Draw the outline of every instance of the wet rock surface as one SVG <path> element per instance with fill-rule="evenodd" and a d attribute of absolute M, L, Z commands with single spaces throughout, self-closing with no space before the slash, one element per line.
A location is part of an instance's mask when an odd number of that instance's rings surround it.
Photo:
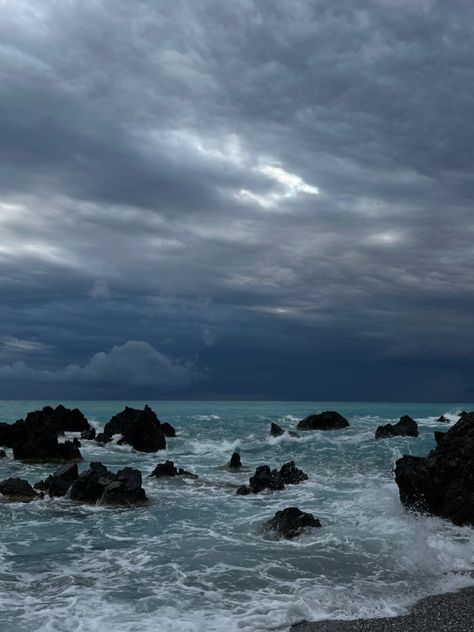
<path fill-rule="evenodd" d="M 406 436 L 417 437 L 419 434 L 418 425 L 412 418 L 404 414 L 396 424 L 387 424 L 379 426 L 376 430 L 375 435 L 375 439 L 381 439 L 398 436 Z"/>
<path fill-rule="evenodd" d="M 290 507 L 275 513 L 274 517 L 264 523 L 264 529 L 273 531 L 282 538 L 288 539 L 292 539 L 298 536 L 307 528 L 317 528 L 321 527 L 320 521 L 311 514 L 302 511 L 296 507 Z"/>
<path fill-rule="evenodd" d="M 400 499 L 406 508 L 434 514 L 446 518 L 459 525 L 474 524 L 474 413 L 467 413 L 439 439 L 436 448 L 429 453 L 427 457 L 405 456 L 396 462 L 395 479 L 399 489 Z"/>
<path fill-rule="evenodd" d="M 150 477 L 159 478 L 181 476 L 198 479 L 198 476 L 192 473 L 181 468 L 177 468 L 173 462 L 173 461 L 168 460 L 164 463 L 158 464 L 150 475 Z"/>
<path fill-rule="evenodd" d="M 118 443 L 121 444 L 129 444 L 136 450 L 144 452 L 155 452 L 166 448 L 165 429 L 169 436 L 173 436 L 174 428 L 169 424 L 161 424 L 156 414 L 149 406 L 145 406 L 143 410 L 132 408 L 127 406 L 124 410 L 112 417 L 110 421 L 105 425 L 103 432 L 96 436 L 96 441 L 104 443 L 111 441 L 114 435 L 121 435 L 122 437 Z"/>
<path fill-rule="evenodd" d="M 349 423 L 346 418 L 336 411 L 325 411 L 320 413 L 310 415 L 300 421 L 297 426 L 297 430 L 309 431 L 310 430 L 331 430 L 342 429 L 348 427 Z"/>
<path fill-rule="evenodd" d="M 18 478 L 10 478 L 0 482 L 0 494 L 7 497 L 9 500 L 18 501 L 29 501 L 39 497 L 37 493 L 26 480 Z"/>
<path fill-rule="evenodd" d="M 279 471 L 275 469 L 271 470 L 268 465 L 262 465 L 256 468 L 255 473 L 249 480 L 249 486 L 243 485 L 238 488 L 236 493 L 240 495 L 257 494 L 264 490 L 268 490 L 272 491 L 284 489 L 285 484 L 297 484 L 308 479 L 308 476 L 291 461 L 283 465 Z"/>

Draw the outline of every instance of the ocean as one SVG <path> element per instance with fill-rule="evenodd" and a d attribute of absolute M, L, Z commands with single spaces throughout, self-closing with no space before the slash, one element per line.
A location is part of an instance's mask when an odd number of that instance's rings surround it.
<path fill-rule="evenodd" d="M 126 405 L 140 407 L 148 403 L 162 420 L 174 425 L 179 436 L 168 439 L 167 450 L 147 455 L 113 443 L 103 447 L 92 441 L 82 441 L 83 465 L 98 460 L 114 471 L 128 464 L 141 470 L 150 504 L 132 509 L 78 505 L 64 498 L 25 503 L 0 502 L 0 631 L 5 632 L 251 632 L 287 629 L 297 621 L 391 616 L 405 612 L 419 598 L 473 584 L 474 556 L 473 529 L 455 526 L 441 519 L 405 512 L 400 502 L 392 471 L 396 459 L 405 454 L 424 455 L 435 446 L 433 432 L 450 426 L 435 420 L 443 413 L 454 423 L 460 409 L 474 410 L 474 404 L 352 403 L 322 402 L 105 402 L 61 402 L 70 407 L 79 407 L 97 430 Z M 238 497 L 235 492 L 263 462 L 278 468 L 291 459 L 310 476 L 308 481 L 278 491 Z M 276 540 L 262 529 L 262 523 L 287 506 L 296 506 L 317 516 L 323 525 L 291 541 Z M 338 410 L 352 424 L 346 430 L 303 432 L 300 437 L 269 437 L 271 421 L 293 430 L 300 418 L 321 410 Z M 46 477 L 56 466 L 15 462 L 7 449 L 9 458 L 0 460 L 0 480 L 17 476 L 33 483 Z M 419 424 L 420 436 L 374 440 L 377 425 L 395 421 L 403 414 L 411 415 Z M 4 401 L 0 403 L 0 421 L 13 422 L 31 410 L 60 402 Z M 156 464 L 168 459 L 198 475 L 199 479 L 148 479 Z M 220 468 L 236 449 L 246 469 L 236 473 Z"/>

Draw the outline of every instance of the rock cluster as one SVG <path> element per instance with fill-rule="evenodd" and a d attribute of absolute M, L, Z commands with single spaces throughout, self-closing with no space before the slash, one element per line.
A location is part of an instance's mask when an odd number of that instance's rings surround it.
<path fill-rule="evenodd" d="M 248 486 L 244 485 L 240 486 L 237 490 L 237 494 L 242 495 L 247 495 L 252 493 L 256 494 L 266 489 L 271 490 L 283 490 L 286 484 L 296 484 L 308 479 L 308 476 L 300 469 L 296 467 L 292 460 L 282 466 L 279 471 L 275 469 L 272 471 L 268 465 L 262 465 L 256 468 L 254 476 L 250 477 Z"/>
<path fill-rule="evenodd" d="M 59 404 L 54 410 L 50 405 L 39 410 L 28 413 L 26 417 L 12 424 L 0 423 L 0 445 L 13 449 L 13 455 L 15 459 L 38 462 L 71 461 L 78 461 L 82 459 L 77 442 L 66 441 L 58 442 L 58 436 L 68 432 L 85 432 L 90 431 L 91 427 L 84 415 L 77 409 L 70 410 Z"/>
<path fill-rule="evenodd" d="M 446 518 L 459 525 L 469 524 L 474 526 L 474 412 L 463 414 L 458 422 L 441 437 L 437 437 L 437 446 L 426 457 L 404 456 L 396 462 L 395 477 L 399 490 L 401 502 L 408 508 L 431 513 Z"/>
<path fill-rule="evenodd" d="M 309 528 L 317 528 L 321 527 L 320 521 L 311 514 L 302 511 L 296 507 L 289 507 L 279 511 L 270 519 L 264 523 L 264 528 L 267 530 L 275 531 L 278 536 L 288 539 L 292 539 L 301 534 L 304 529 Z"/>
<path fill-rule="evenodd" d="M 65 496 L 76 501 L 93 504 L 99 503 L 109 505 L 139 505 L 148 501 L 142 485 L 142 476 L 139 470 L 128 467 L 120 470 L 115 474 L 111 472 L 102 463 L 92 462 L 87 470 L 79 473 L 76 464 L 66 465 L 56 471 L 45 480 L 35 484 L 35 488 L 48 493 L 51 497 Z"/>
<path fill-rule="evenodd" d="M 172 461 L 168 460 L 164 463 L 159 463 L 150 475 L 150 477 L 161 478 L 166 477 L 170 477 L 181 476 L 198 479 L 198 476 L 181 468 L 177 468 Z"/>
<path fill-rule="evenodd" d="M 166 423 L 162 424 L 155 413 L 150 407 L 146 405 L 143 410 L 135 409 L 127 406 L 124 410 L 114 416 L 105 426 L 103 432 L 97 435 L 96 440 L 102 443 L 106 443 L 111 441 L 114 435 L 122 435 L 118 443 L 131 445 L 135 450 L 145 452 L 155 452 L 166 448 L 166 436 L 175 436 L 175 430 L 170 424 Z"/>
<path fill-rule="evenodd" d="M 397 436 L 410 436 L 415 437 L 419 436 L 418 425 L 409 415 L 403 415 L 397 423 L 393 425 L 389 423 L 378 427 L 375 433 L 375 438 L 380 439 Z"/>
<path fill-rule="evenodd" d="M 349 423 L 346 418 L 336 411 L 325 411 L 320 413 L 310 415 L 300 421 L 297 426 L 298 430 L 308 431 L 311 430 L 329 430 L 342 429 L 348 427 Z"/>

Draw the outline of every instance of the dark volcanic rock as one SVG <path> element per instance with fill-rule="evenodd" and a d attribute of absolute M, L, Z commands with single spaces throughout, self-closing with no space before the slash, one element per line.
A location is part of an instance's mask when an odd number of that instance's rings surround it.
<path fill-rule="evenodd" d="M 272 422 L 270 430 L 270 435 L 276 437 L 283 435 L 285 431 L 282 427 L 277 424 L 273 422 Z"/>
<path fill-rule="evenodd" d="M 228 464 L 228 468 L 232 469 L 237 470 L 242 468 L 241 458 L 239 453 L 235 452 L 232 455 L 230 460 Z"/>
<path fill-rule="evenodd" d="M 166 438 L 167 437 L 174 437 L 176 436 L 176 432 L 174 427 L 170 424 L 167 422 L 165 422 L 160 424 L 160 426 Z"/>
<path fill-rule="evenodd" d="M 449 423 L 449 419 L 447 418 L 443 415 L 441 415 L 437 420 L 438 422 L 445 423 Z"/>
<path fill-rule="evenodd" d="M 45 480 L 35 484 L 34 487 L 48 493 L 52 497 L 60 497 L 65 495 L 74 481 L 79 478 L 77 463 L 67 464 L 55 471 L 52 475 L 48 476 Z"/>
<path fill-rule="evenodd" d="M 111 472 L 101 463 L 91 463 L 89 469 L 81 473 L 77 479 L 71 485 L 69 491 L 69 499 L 87 503 L 97 503 L 115 505 L 138 505 L 148 501 L 142 486 L 142 477 L 139 470 L 127 467 L 115 474 Z"/>
<path fill-rule="evenodd" d="M 82 457 L 79 448 L 70 441 L 59 443 L 55 432 L 47 428 L 40 427 L 25 433 L 24 437 L 13 444 L 13 453 L 14 459 L 26 461 L 42 462 L 82 461 Z"/>
<path fill-rule="evenodd" d="M 198 476 L 181 468 L 177 469 L 172 461 L 167 460 L 165 463 L 158 464 L 150 475 L 150 477 L 154 477 L 158 478 L 167 477 L 182 476 L 194 478 L 198 479 Z"/>
<path fill-rule="evenodd" d="M 127 443 L 139 451 L 146 452 L 154 452 L 166 448 L 166 442 L 165 435 L 158 418 L 155 413 L 148 405 L 142 410 L 127 407 L 121 412 L 114 416 L 106 425 L 103 432 L 97 436 L 97 441 L 107 442 L 111 440 L 113 435 L 120 434 L 122 437 L 118 444 Z"/>
<path fill-rule="evenodd" d="M 26 480 L 17 478 L 10 478 L 0 482 L 0 493 L 5 496 L 7 496 L 10 500 L 29 501 L 38 497 L 37 493 Z"/>
<path fill-rule="evenodd" d="M 265 528 L 274 531 L 283 538 L 291 539 L 301 534 L 302 530 L 306 528 L 317 528 L 321 527 L 320 521 L 310 513 L 306 513 L 295 507 L 290 507 L 280 511 L 276 512 L 275 516 L 263 524 Z"/>
<path fill-rule="evenodd" d="M 434 435 L 436 443 L 439 444 L 443 439 L 447 433 L 446 432 L 434 431 Z"/>
<path fill-rule="evenodd" d="M 87 430 L 81 433 L 81 439 L 84 440 L 94 440 L 96 437 L 96 431 L 91 425 L 90 429 Z"/>
<path fill-rule="evenodd" d="M 6 458 L 7 456 L 6 452 L 2 449 L 0 449 L 0 459 Z"/>
<path fill-rule="evenodd" d="M 400 498 L 406 508 L 428 512 L 446 518 L 459 525 L 469 524 L 474 526 L 474 413 L 464 414 L 455 425 L 450 428 L 436 447 L 425 457 L 405 456 L 397 461 L 395 471 L 395 479 L 399 488 Z"/>
<path fill-rule="evenodd" d="M 293 461 L 284 464 L 280 469 L 279 473 L 283 480 L 285 484 L 297 484 L 306 480 L 308 480 L 308 475 L 300 469 L 296 467 Z"/>
<path fill-rule="evenodd" d="M 379 426 L 376 430 L 375 435 L 375 439 L 380 439 L 398 436 L 408 436 L 417 437 L 419 434 L 417 423 L 410 417 L 407 415 L 403 415 L 400 419 L 398 423 L 393 425 L 389 423 L 388 424 Z"/>
<path fill-rule="evenodd" d="M 296 429 L 305 431 L 312 430 L 329 430 L 340 429 L 348 427 L 349 423 L 345 417 L 335 411 L 327 411 L 310 415 L 299 422 Z"/>

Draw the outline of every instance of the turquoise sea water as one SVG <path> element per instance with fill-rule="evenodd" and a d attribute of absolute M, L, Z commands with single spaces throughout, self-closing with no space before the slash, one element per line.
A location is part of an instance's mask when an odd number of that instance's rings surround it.
<path fill-rule="evenodd" d="M 128 465 L 141 469 L 150 504 L 137 510 L 82 506 L 60 498 L 25 504 L 0 501 L 0 629 L 4 632 L 52 631 L 57 632 L 187 632 L 284 630 L 301 619 L 346 618 L 394 615 L 402 612 L 420 597 L 472 584 L 474 546 L 472 529 L 456 527 L 440 519 L 406 513 L 400 503 L 392 471 L 395 460 L 403 454 L 425 455 L 434 445 L 433 431 L 448 427 L 435 421 L 443 412 L 454 424 L 461 409 L 474 410 L 474 404 L 346 403 L 323 402 L 63 402 L 70 407 L 79 407 L 98 430 L 126 404 L 138 407 L 150 403 L 162 421 L 173 423 L 179 436 L 168 440 L 167 451 L 143 455 L 126 446 L 81 443 L 85 469 L 89 461 L 100 461 L 113 470 Z M 276 468 L 291 459 L 309 475 L 309 481 L 277 492 L 241 497 L 234 492 L 262 462 Z M 262 522 L 278 510 L 293 504 L 318 516 L 323 526 L 293 541 L 274 541 L 261 529 Z M 300 438 L 268 436 L 271 420 L 291 430 L 307 413 L 336 409 L 348 418 L 352 426 L 342 431 L 303 433 Z M 376 441 L 373 435 L 378 424 L 397 420 L 403 413 L 413 416 L 420 424 L 420 437 Z M 36 483 L 55 467 L 14 462 L 8 449 L 8 459 L 0 460 L 0 480 L 14 475 Z M 157 463 L 168 459 L 199 475 L 199 479 L 154 480 L 147 477 Z M 11 422 L 44 405 L 60 402 L 4 401 L 0 403 L 0 420 Z M 238 473 L 220 469 L 236 449 L 248 470 Z"/>

